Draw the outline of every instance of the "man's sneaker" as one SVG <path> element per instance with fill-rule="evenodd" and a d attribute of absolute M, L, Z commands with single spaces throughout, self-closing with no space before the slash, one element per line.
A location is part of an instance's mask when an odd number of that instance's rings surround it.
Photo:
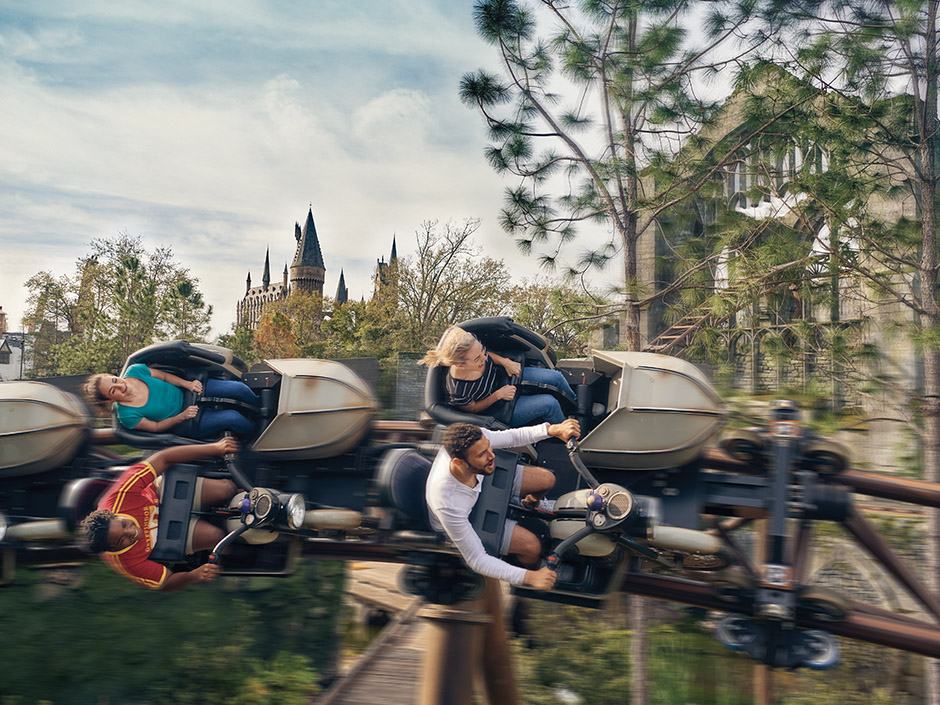
<path fill-rule="evenodd" d="M 540 511 L 550 513 L 554 513 L 555 500 L 551 500 L 546 498 L 542 498 L 539 502 L 536 508 Z"/>

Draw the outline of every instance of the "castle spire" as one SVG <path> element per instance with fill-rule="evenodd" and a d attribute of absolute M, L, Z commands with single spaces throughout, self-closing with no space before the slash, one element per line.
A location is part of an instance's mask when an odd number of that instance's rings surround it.
<path fill-rule="evenodd" d="M 348 300 L 348 290 L 345 283 L 343 268 L 341 271 L 335 299 L 337 305 L 345 304 Z"/>
<path fill-rule="evenodd" d="M 263 287 L 265 290 L 269 288 L 270 282 L 270 272 L 269 251 L 269 247 L 266 250 L 264 269 L 262 281 Z"/>
<path fill-rule="evenodd" d="M 302 230 L 299 225 L 295 223 L 295 238 L 299 232 L 297 249 L 292 267 L 305 266 L 325 268 L 311 206 Z"/>
<path fill-rule="evenodd" d="M 313 218 L 311 205 L 304 225 L 302 229 L 299 224 L 295 224 L 295 237 L 297 241 L 297 246 L 294 258 L 290 268 L 292 289 L 323 295 L 323 287 L 326 270 L 319 243 L 315 224 Z"/>

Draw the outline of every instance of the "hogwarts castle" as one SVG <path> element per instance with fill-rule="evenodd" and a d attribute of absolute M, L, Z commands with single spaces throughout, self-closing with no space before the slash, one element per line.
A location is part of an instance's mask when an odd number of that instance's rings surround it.
<path fill-rule="evenodd" d="M 311 206 L 303 226 L 295 222 L 296 249 L 290 268 L 285 263 L 281 282 L 271 283 L 269 249 L 266 253 L 261 286 L 252 287 L 250 271 L 247 276 L 245 297 L 237 304 L 236 326 L 256 330 L 262 315 L 264 304 L 284 299 L 294 290 L 323 296 L 326 271 Z M 378 262 L 376 281 L 378 287 L 385 280 L 389 266 L 398 260 L 394 236 L 389 263 L 383 259 Z M 341 270 L 334 300 L 336 305 L 342 305 L 348 301 L 348 292 L 343 271 Z"/>

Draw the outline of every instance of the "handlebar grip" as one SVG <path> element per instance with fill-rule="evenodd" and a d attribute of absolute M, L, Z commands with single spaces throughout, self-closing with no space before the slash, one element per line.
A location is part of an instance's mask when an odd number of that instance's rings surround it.
<path fill-rule="evenodd" d="M 243 473 L 237 463 L 235 454 L 225 454 L 223 458 L 226 468 L 236 485 L 243 490 L 250 491 L 254 486 Z M 229 437 L 233 436 L 232 432 L 226 431 L 224 436 Z"/>

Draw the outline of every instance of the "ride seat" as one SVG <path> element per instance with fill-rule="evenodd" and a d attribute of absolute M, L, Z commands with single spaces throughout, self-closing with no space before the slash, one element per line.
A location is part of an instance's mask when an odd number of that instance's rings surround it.
<path fill-rule="evenodd" d="M 461 410 L 448 403 L 445 387 L 445 379 L 449 368 L 442 366 L 429 368 L 425 384 L 425 410 L 435 422 L 447 425 L 460 422 L 469 423 L 494 430 L 509 429 L 516 401 L 521 393 L 550 393 L 564 399 L 552 386 L 520 381 L 517 377 L 511 381 L 502 368 L 498 367 L 497 388 L 508 383 L 514 384 L 517 388 L 517 395 L 511 400 L 497 402 L 483 412 L 475 414 Z M 456 325 L 475 335 L 487 349 L 517 362 L 523 367 L 530 366 L 553 368 L 557 358 L 545 338 L 517 324 L 509 316 L 475 318 Z"/>
<path fill-rule="evenodd" d="M 158 449 L 180 445 L 206 443 L 216 439 L 198 439 L 196 433 L 204 408 L 233 408 L 250 417 L 259 417 L 261 410 L 240 400 L 226 397 L 211 397 L 204 394 L 199 395 L 183 388 L 183 408 L 195 405 L 199 407 L 196 416 L 172 427 L 171 432 L 151 432 L 124 427 L 119 421 L 116 408 L 112 408 L 112 426 L 119 440 L 135 447 L 149 449 Z M 205 389 L 211 376 L 208 370 L 190 371 L 172 368 L 171 372 L 184 379 L 200 381 Z"/>
<path fill-rule="evenodd" d="M 186 545 L 195 496 L 196 482 L 199 466 L 187 464 L 176 464 L 168 468 L 163 474 L 163 489 L 160 505 L 156 542 L 150 556 L 151 560 L 166 563 L 176 563 L 184 561 L 186 557 Z"/>
<path fill-rule="evenodd" d="M 498 401 L 481 413 L 473 413 L 461 410 L 448 402 L 445 386 L 445 379 L 449 369 L 446 365 L 429 368 L 425 384 L 425 409 L 432 418 L 439 423 L 447 425 L 460 422 L 469 423 L 494 430 L 509 429 L 516 398 Z M 498 368 L 496 389 L 512 382 L 502 368 Z M 524 355 L 499 353 L 524 365 Z"/>
<path fill-rule="evenodd" d="M 97 477 L 86 477 L 72 480 L 66 484 L 61 493 L 58 505 L 59 515 L 64 521 L 68 530 L 72 533 L 87 515 L 96 509 L 99 501 L 111 486 L 113 480 Z"/>
<path fill-rule="evenodd" d="M 380 505 L 397 510 L 399 519 L 408 525 L 395 528 L 432 532 L 426 500 L 426 482 L 433 461 L 413 448 L 396 448 L 386 453 L 380 465 L 376 478 Z M 496 467 L 493 473 L 484 478 L 479 496 L 470 517 L 471 524 L 483 543 L 485 550 L 491 555 L 498 556 L 501 546 L 519 455 L 499 448 L 496 452 Z"/>
<path fill-rule="evenodd" d="M 431 532 L 425 489 L 429 471 L 432 463 L 431 459 L 412 448 L 396 448 L 387 452 L 380 463 L 376 479 L 379 501 L 382 506 L 397 510 L 399 522 L 407 524 L 409 529 Z"/>
<path fill-rule="evenodd" d="M 495 468 L 493 473 L 484 477 L 479 497 L 469 517 L 471 525 L 480 538 L 487 553 L 493 556 L 498 556 L 502 542 L 509 505 L 513 499 L 512 492 L 520 454 L 502 449 L 495 449 Z"/>
<path fill-rule="evenodd" d="M 139 363 L 165 370 L 185 379 L 202 381 L 204 390 L 208 378 L 243 380 L 248 372 L 247 366 L 227 349 L 209 345 L 188 343 L 185 339 L 153 344 L 134 352 L 127 359 L 122 370 L 122 374 L 133 364 Z M 116 413 L 112 411 L 112 427 L 119 440 L 135 447 L 149 449 L 159 449 L 178 445 L 209 442 L 205 439 L 196 439 L 191 437 L 201 415 L 201 411 L 196 417 L 174 427 L 171 432 L 155 433 L 126 428 L 119 423 Z M 239 400 L 216 397 L 197 396 L 184 389 L 184 408 L 194 404 L 198 406 L 224 406 L 257 415 L 259 410 Z"/>

